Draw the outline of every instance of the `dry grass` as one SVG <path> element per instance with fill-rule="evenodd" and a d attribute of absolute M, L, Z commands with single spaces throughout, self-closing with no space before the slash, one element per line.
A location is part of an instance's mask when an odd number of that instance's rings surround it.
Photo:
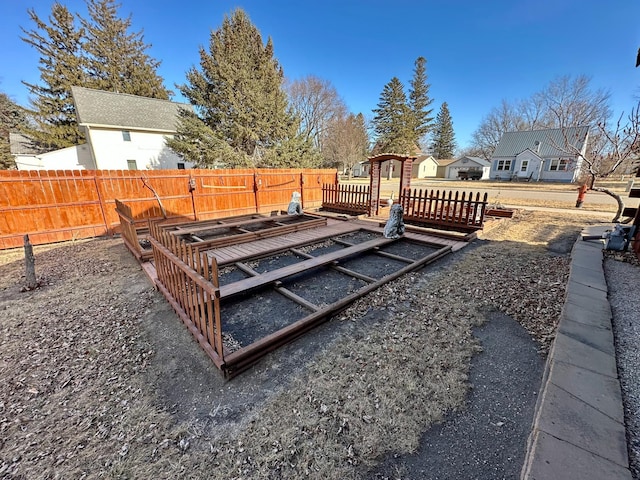
<path fill-rule="evenodd" d="M 287 388 L 267 397 L 237 429 L 222 439 L 195 418 L 180 421 L 167 412 L 145 380 L 153 352 L 142 331 L 145 317 L 169 309 L 163 299 L 146 284 L 146 279 L 119 240 L 96 240 L 36 249 L 38 273 L 44 274 L 45 286 L 37 291 L 20 293 L 22 267 L 20 250 L 0 254 L 0 344 L 0 475 L 11 478 L 210 478 L 214 471 L 216 478 L 366 478 L 366 473 L 384 453 L 413 451 L 418 444 L 421 433 L 448 411 L 462 407 L 468 387 L 467 378 L 471 357 L 480 349 L 471 332 L 489 307 L 503 310 L 524 325 L 545 350 L 551 340 L 563 299 L 568 269 L 568 256 L 554 254 L 548 247 L 574 239 L 582 225 L 598 220 L 525 212 L 482 235 L 490 241 L 474 247 L 439 273 L 414 273 L 363 298 L 336 320 L 349 334 L 330 344 L 291 379 Z"/>
<path fill-rule="evenodd" d="M 471 188 L 480 189 L 484 188 L 506 190 L 514 189 L 536 191 L 570 192 L 574 193 L 579 184 L 551 182 L 517 182 L 489 180 L 475 181 L 463 181 L 439 179 L 412 179 L 411 183 L 412 187 L 419 188 L 427 187 L 437 189 L 466 189 Z M 617 193 L 623 194 L 628 184 L 628 180 L 621 181 L 617 180 L 609 180 L 605 181 L 598 181 L 597 186 L 607 188 Z M 399 179 L 381 179 L 381 188 L 385 190 L 393 191 L 397 192 L 399 184 Z M 341 179 L 340 182 L 345 184 L 368 185 L 370 181 L 369 177 L 363 178 Z"/>
<path fill-rule="evenodd" d="M 488 204 L 491 208 L 492 205 L 505 205 L 538 207 L 562 209 L 575 209 L 575 200 L 566 202 L 560 201 L 554 201 L 538 199 L 509 198 L 502 195 L 490 195 L 488 198 Z M 610 212 L 609 218 L 612 218 L 617 209 L 617 205 L 591 203 L 587 202 L 582 205 L 581 210 L 583 211 L 604 212 Z"/>

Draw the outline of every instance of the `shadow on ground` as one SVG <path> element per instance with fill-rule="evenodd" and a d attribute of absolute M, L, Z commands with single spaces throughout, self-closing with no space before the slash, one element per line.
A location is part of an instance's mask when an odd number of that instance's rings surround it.
<path fill-rule="evenodd" d="M 370 472 L 367 477 L 381 479 L 394 478 L 442 480 L 447 479 L 462 479 L 493 480 L 501 478 L 518 478 L 524 461 L 525 450 L 544 367 L 544 359 L 538 352 L 537 346 L 524 329 L 513 319 L 498 312 L 489 312 L 487 316 L 487 322 L 473 332 L 481 341 L 483 352 L 473 358 L 470 376 L 472 387 L 466 406 L 460 412 L 448 414 L 443 423 L 433 427 L 423 435 L 419 449 L 412 455 L 388 456 L 374 472 Z"/>

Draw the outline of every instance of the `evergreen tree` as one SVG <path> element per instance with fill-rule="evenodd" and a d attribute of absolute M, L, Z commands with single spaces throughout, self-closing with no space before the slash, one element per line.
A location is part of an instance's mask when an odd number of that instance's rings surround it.
<path fill-rule="evenodd" d="M 40 74 L 41 84 L 24 83 L 31 94 L 31 114 L 34 126 L 23 130 L 40 146 L 53 150 L 78 144 L 84 139 L 78 128 L 70 86 L 84 84 L 86 79 L 82 51 L 83 28 L 76 28 L 74 15 L 62 4 L 54 2 L 48 24 L 40 18 L 33 9 L 28 10 L 29 15 L 37 27 L 33 30 L 21 29 L 25 35 L 22 40 L 35 48 L 40 56 Z"/>
<path fill-rule="evenodd" d="M 76 18 L 65 6 L 58 2 L 54 3 L 47 23 L 39 17 L 33 9 L 27 11 L 36 28 L 30 30 L 21 29 L 25 35 L 22 40 L 35 48 L 40 56 L 40 84 L 24 83 L 32 94 L 30 107 L 31 126 L 23 128 L 24 133 L 33 139 L 38 146 L 52 150 L 79 144 L 83 141 L 83 136 L 78 127 L 71 91 L 71 86 L 83 86 L 144 96 L 167 99 L 169 94 L 156 72 L 159 63 L 148 56 L 145 52 L 148 47 L 142 40 L 142 33 L 128 34 L 131 23 L 130 17 L 124 20 L 117 18 L 117 6 L 113 0 L 88 0 L 89 20 L 80 18 L 81 26 L 76 26 Z"/>
<path fill-rule="evenodd" d="M 436 159 L 445 159 L 452 158 L 456 147 L 455 134 L 454 136 L 453 124 L 447 103 L 445 101 L 441 106 L 440 110 L 437 115 L 433 133 L 432 152 Z"/>
<path fill-rule="evenodd" d="M 411 84 L 411 88 L 409 94 L 409 107 L 411 111 L 413 124 L 412 127 L 414 135 L 414 143 L 419 145 L 426 135 L 429 133 L 433 126 L 432 108 L 429 108 L 433 101 L 428 95 L 430 86 L 427 82 L 426 67 L 426 59 L 419 56 L 415 63 L 414 75 Z"/>
<path fill-rule="evenodd" d="M 248 157 L 232 148 L 220 132 L 212 129 L 197 115 L 191 111 L 184 109 L 180 111 L 180 119 L 177 129 L 177 133 L 172 137 L 165 137 L 166 145 L 189 161 L 194 163 L 197 168 L 225 167 L 232 166 L 239 167 L 243 166 L 247 167 L 251 165 Z"/>
<path fill-rule="evenodd" d="M 407 101 L 402 84 L 397 77 L 393 77 L 390 82 L 386 84 L 381 94 L 377 108 L 373 110 L 374 114 L 373 123 L 375 133 L 377 137 L 375 150 L 380 153 L 414 154 L 416 149 L 415 136 L 413 130 L 414 122 Z"/>
<path fill-rule="evenodd" d="M 170 92 L 164 87 L 162 78 L 156 73 L 160 62 L 150 57 L 146 52 L 150 46 L 144 43 L 142 31 L 130 34 L 131 16 L 123 19 L 118 16 L 119 5 L 113 0 L 87 0 L 89 19 L 80 19 L 87 33 L 84 48 L 88 57 L 87 62 L 89 81 L 89 86 L 101 90 L 138 95 L 153 98 L 168 99 Z"/>
<path fill-rule="evenodd" d="M 262 161 L 262 166 L 278 168 L 318 168 L 322 162 L 322 157 L 319 151 L 313 144 L 312 139 L 307 137 L 305 133 L 301 132 L 282 141 L 265 151 Z"/>
<path fill-rule="evenodd" d="M 16 104 L 4 93 L 0 93 L 0 169 L 7 169 L 15 167 L 15 162 L 13 157 L 10 152 L 9 132 L 16 131 L 26 123 L 24 112 L 21 107 Z"/>
<path fill-rule="evenodd" d="M 237 9 L 229 16 L 225 16 L 220 29 L 211 33 L 208 53 L 204 48 L 200 49 L 200 71 L 194 67 L 187 72 L 187 83 L 178 87 L 196 108 L 202 124 L 219 139 L 223 140 L 235 153 L 223 162 L 231 166 L 248 164 L 256 166 L 270 162 L 268 149 L 279 148 L 282 154 L 292 150 L 285 148 L 286 143 L 295 140 L 299 122 L 288 109 L 287 98 L 283 88 L 283 72 L 273 54 L 273 45 L 270 37 L 264 45 L 261 35 L 244 11 Z M 169 147 L 190 161 L 201 162 L 202 159 L 191 157 L 188 149 L 181 148 L 184 142 L 198 142 L 204 128 L 192 129 L 192 122 L 182 122 L 177 131 L 182 142 L 170 142 Z M 206 158 L 225 158 L 228 147 L 220 145 L 219 153 L 212 153 Z"/>

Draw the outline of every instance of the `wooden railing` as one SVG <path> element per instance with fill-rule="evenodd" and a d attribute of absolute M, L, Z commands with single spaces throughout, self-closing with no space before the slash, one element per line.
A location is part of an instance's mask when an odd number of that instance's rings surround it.
<path fill-rule="evenodd" d="M 322 209 L 328 211 L 353 215 L 358 215 L 368 213 L 370 204 L 370 188 L 366 185 L 338 185 L 324 184 L 322 187 Z"/>
<path fill-rule="evenodd" d="M 196 253 L 192 247 L 164 230 L 160 224 L 152 223 L 150 227 L 150 235 L 149 239 L 152 244 L 154 262 L 157 274 L 156 285 L 170 303 L 178 315 L 207 354 L 218 368 L 222 369 L 224 365 L 224 353 L 220 313 L 220 295 L 217 264 L 214 258 L 209 262 L 205 253 Z"/>
<path fill-rule="evenodd" d="M 120 226 L 122 238 L 126 246 L 139 261 L 144 261 L 149 260 L 152 256 L 152 252 L 142 248 L 131 209 L 129 206 L 117 199 L 115 199 L 116 211 L 120 220 Z"/>
<path fill-rule="evenodd" d="M 414 189 L 413 191 L 405 190 L 401 195 L 399 202 L 403 207 L 405 223 L 468 233 L 483 229 L 485 212 L 488 194 L 481 195 L 478 191 L 475 195 L 471 192 L 456 192 L 440 190 L 423 191 Z"/>

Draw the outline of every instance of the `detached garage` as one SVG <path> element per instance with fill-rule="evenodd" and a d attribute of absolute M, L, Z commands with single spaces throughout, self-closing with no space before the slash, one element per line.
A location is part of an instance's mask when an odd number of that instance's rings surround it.
<path fill-rule="evenodd" d="M 452 162 L 447 168 L 446 178 L 451 179 L 463 179 L 470 178 L 484 180 L 490 178 L 491 163 L 488 161 L 478 157 L 465 156 Z"/>

